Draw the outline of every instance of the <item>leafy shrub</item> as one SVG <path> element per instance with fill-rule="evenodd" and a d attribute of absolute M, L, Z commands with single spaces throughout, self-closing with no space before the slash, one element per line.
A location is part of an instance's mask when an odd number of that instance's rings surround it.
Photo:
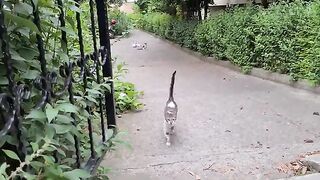
<path fill-rule="evenodd" d="M 128 71 L 124 68 L 125 64 L 122 63 L 117 65 L 117 70 L 115 73 L 115 78 L 114 76 L 115 81 L 114 83 L 115 93 L 115 97 L 117 114 L 132 110 L 137 110 L 141 108 L 142 108 L 142 104 L 138 101 L 139 96 L 143 94 L 143 92 L 141 92 L 137 91 L 134 84 L 129 82 L 126 82 L 119 79 Z"/>
<path fill-rule="evenodd" d="M 114 27 L 114 28 L 116 35 L 122 35 L 122 34 L 127 32 L 128 31 L 131 24 L 129 19 L 124 12 L 122 12 L 117 8 L 113 8 L 109 13 L 109 19 L 111 20 L 113 19 L 117 21 L 117 23 Z"/>
<path fill-rule="evenodd" d="M 91 25 L 88 0 L 81 1 L 80 8 L 75 7 L 73 0 L 64 0 L 64 7 L 66 23 L 66 27 L 60 28 L 59 17 L 60 10 L 54 1 L 42 1 L 37 5 L 41 22 L 41 33 L 35 33 L 40 30 L 33 24 L 32 4 L 39 1 L 13 1 L 5 0 L 5 6 L 1 8 L 1 13 L 5 12 L 4 17 L 8 35 L 1 40 L 7 43 L 12 60 L 14 81 L 28 85 L 31 91 L 31 97 L 20 104 L 14 104 L 21 109 L 21 113 L 17 112 L 16 117 L 19 122 L 20 136 L 16 130 L 0 137 L 0 179 L 86 179 L 92 176 L 88 172 L 77 168 L 75 155 L 76 151 L 75 145 L 79 142 L 80 159 L 81 163 L 89 159 L 91 155 L 88 132 L 88 120 L 92 120 L 92 136 L 95 147 L 95 153 L 97 157 L 102 156 L 103 150 L 113 150 L 115 145 L 120 143 L 118 134 L 110 129 L 106 130 L 106 141 L 101 144 L 101 118 L 99 108 L 101 99 L 103 107 L 105 102 L 100 97 L 110 89 L 110 85 L 104 81 L 100 84 L 96 79 L 96 71 L 90 74 L 84 69 L 88 77 L 84 83 L 79 67 L 74 67 L 72 86 L 68 85 L 67 89 L 62 88 L 65 84 L 65 74 L 71 70 L 65 71 L 58 66 L 71 62 L 76 64 L 80 56 L 79 46 L 79 40 L 77 36 L 76 19 L 76 12 L 81 12 L 81 20 L 85 54 L 91 54 L 93 49 L 92 37 L 90 29 Z M 43 72 L 40 67 L 38 50 L 36 42 L 37 34 L 41 37 L 45 49 L 46 67 L 48 72 L 57 72 L 57 80 L 53 83 L 42 79 L 50 76 L 38 77 Z M 9 92 L 6 68 L 3 62 L 4 54 L 0 52 L 0 93 L 7 93 L 15 96 L 19 93 Z M 0 128 L 2 130 L 6 113 L 1 107 Z M 65 31 L 68 40 L 68 44 L 61 43 L 61 30 Z M 43 98 L 51 103 L 47 103 L 42 107 L 36 107 Z M 49 91 L 50 96 L 44 97 L 45 93 L 38 88 L 43 88 Z M 91 61 L 87 63 L 87 68 L 95 67 Z M 72 90 L 73 100 L 71 100 L 67 90 Z M 61 91 L 58 96 L 53 96 L 52 92 Z M 99 174 L 92 179 L 100 179 Z M 22 141 L 22 145 L 18 143 L 18 139 Z M 100 74 L 103 69 L 99 66 Z M 5 43 L 0 43 L 1 47 Z M 47 89 L 50 85 L 51 90 Z"/>
<path fill-rule="evenodd" d="M 198 51 L 207 56 L 215 56 L 223 60 L 229 60 L 233 63 L 242 67 L 247 70 L 251 67 L 257 67 L 272 71 L 289 74 L 295 79 L 307 79 L 315 84 L 320 84 L 320 41 L 319 37 L 320 21 L 320 0 L 309 2 L 299 1 L 288 3 L 281 2 L 272 5 L 267 9 L 252 6 L 246 7 L 238 7 L 221 13 L 200 23 L 196 23 L 191 21 L 180 20 L 163 13 L 149 13 L 139 16 L 139 20 L 136 21 L 138 27 L 154 33 L 177 43 L 181 45 Z"/>
<path fill-rule="evenodd" d="M 195 21 L 187 21 L 177 20 L 175 19 L 171 21 L 168 29 L 167 29 L 165 37 L 168 39 L 173 41 L 181 45 L 182 46 L 192 49 L 196 48 L 195 47 L 194 32 L 195 26 L 196 28 L 197 22 Z"/>

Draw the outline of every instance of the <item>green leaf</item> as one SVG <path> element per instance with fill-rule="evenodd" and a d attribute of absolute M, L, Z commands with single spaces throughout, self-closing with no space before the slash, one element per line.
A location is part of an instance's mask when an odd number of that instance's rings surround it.
<path fill-rule="evenodd" d="M 46 165 L 41 162 L 37 161 L 34 161 L 30 162 L 30 164 L 33 168 L 38 169 L 43 168 L 41 167 L 46 167 L 44 166 Z"/>
<path fill-rule="evenodd" d="M 111 89 L 111 88 L 109 84 L 99 84 L 108 90 L 110 93 Z"/>
<path fill-rule="evenodd" d="M 64 157 L 66 157 L 66 155 L 64 151 L 62 149 L 58 148 L 56 149 L 58 153 Z"/>
<path fill-rule="evenodd" d="M 45 164 L 53 164 L 55 161 L 54 157 L 45 155 L 41 155 L 44 159 L 45 160 Z"/>
<path fill-rule="evenodd" d="M 46 134 L 46 137 L 49 139 L 53 139 L 53 138 L 55 134 L 55 128 L 51 125 L 53 124 L 48 124 L 50 125 L 46 126 L 46 132 L 45 130 Z"/>
<path fill-rule="evenodd" d="M 60 52 L 59 55 L 62 62 L 69 62 L 70 61 L 68 55 L 65 53 L 64 52 Z"/>
<path fill-rule="evenodd" d="M 62 115 L 59 114 L 59 116 L 58 114 L 55 122 L 59 123 L 60 124 L 72 124 L 73 120 L 70 116 Z"/>
<path fill-rule="evenodd" d="M 11 58 L 17 61 L 26 61 L 26 59 L 20 56 L 21 55 L 14 50 L 12 49 L 10 50 Z"/>
<path fill-rule="evenodd" d="M 4 77 L 0 77 L 0 85 L 8 85 L 8 79 Z"/>
<path fill-rule="evenodd" d="M 19 52 L 19 53 L 21 57 L 23 57 L 25 59 L 29 60 L 33 59 L 39 55 L 39 53 L 36 49 L 29 47 L 23 47 L 17 51 Z M 37 63 L 38 65 L 40 64 L 38 63 Z"/>
<path fill-rule="evenodd" d="M 73 169 L 73 168 L 66 165 L 59 165 L 59 167 L 63 170 L 69 170 Z"/>
<path fill-rule="evenodd" d="M 66 135 L 65 133 L 65 137 L 73 146 L 75 143 L 74 136 L 69 133 L 67 133 Z"/>
<path fill-rule="evenodd" d="M 46 115 L 43 111 L 39 110 L 35 110 L 35 109 L 31 111 L 29 115 L 26 116 L 26 119 L 46 119 Z"/>
<path fill-rule="evenodd" d="M 55 119 L 57 116 L 59 112 L 59 111 L 58 109 L 54 109 L 50 104 L 47 104 L 46 109 L 46 114 L 48 121 L 48 123 L 51 123 L 53 119 Z"/>
<path fill-rule="evenodd" d="M 15 145 L 19 142 L 17 142 L 17 138 L 12 136 L 7 135 L 6 137 L 7 139 L 7 143 L 12 144 L 10 145 Z"/>
<path fill-rule="evenodd" d="M 22 27 L 23 28 L 18 29 L 17 31 L 28 38 L 30 38 L 30 29 Z"/>
<path fill-rule="evenodd" d="M 106 132 L 106 138 L 107 140 L 111 139 L 114 135 L 114 133 L 113 129 L 107 129 Z"/>
<path fill-rule="evenodd" d="M 20 159 L 16 153 L 10 150 L 2 150 L 7 156 L 11 158 L 12 159 L 21 161 L 20 160 Z"/>
<path fill-rule="evenodd" d="M 91 93 L 95 95 L 101 95 L 102 93 L 97 90 L 93 89 L 87 89 L 87 92 Z"/>
<path fill-rule="evenodd" d="M 77 169 L 67 172 L 63 173 L 64 177 L 68 178 L 70 180 L 80 180 L 80 178 L 82 179 L 86 179 L 91 177 L 90 173 L 82 169 Z"/>
<path fill-rule="evenodd" d="M 68 22 L 71 26 L 73 30 L 75 27 L 75 23 L 72 17 L 68 16 L 66 16 L 67 23 Z"/>
<path fill-rule="evenodd" d="M 35 70 L 29 70 L 21 76 L 23 77 L 21 78 L 32 80 L 37 78 L 40 74 L 40 72 Z"/>
<path fill-rule="evenodd" d="M 39 148 L 39 147 L 38 143 L 33 142 L 29 143 L 31 144 L 33 152 L 36 152 Z"/>
<path fill-rule="evenodd" d="M 62 159 L 61 164 L 75 164 L 76 163 L 76 159 L 72 158 L 64 158 L 66 159 Z"/>
<path fill-rule="evenodd" d="M 65 27 L 59 27 L 60 29 L 68 34 L 72 35 L 76 35 L 76 33 L 71 29 L 69 29 Z"/>
<path fill-rule="evenodd" d="M 92 97 L 90 96 L 85 96 L 86 99 L 96 104 L 98 104 L 98 102 L 96 101 L 97 100 Z"/>
<path fill-rule="evenodd" d="M 30 20 L 28 19 L 23 18 L 19 16 L 12 14 L 8 11 L 3 11 L 6 19 L 7 17 L 10 21 L 11 20 L 16 23 L 18 27 L 27 27 L 31 30 L 39 34 L 40 34 L 40 32 L 36 25 Z"/>
<path fill-rule="evenodd" d="M 70 6 L 70 8 L 71 10 L 76 12 L 81 13 L 81 9 L 80 9 L 74 5 Z"/>
<path fill-rule="evenodd" d="M 33 175 L 27 172 L 22 172 L 22 177 L 23 177 L 27 180 L 36 180 L 37 179 L 37 175 Z"/>
<path fill-rule="evenodd" d="M 64 134 L 70 131 L 73 127 L 72 125 L 63 125 L 53 124 L 53 126 L 55 129 L 57 134 Z"/>
<path fill-rule="evenodd" d="M 0 175 L 5 173 L 6 171 L 7 165 L 5 161 L 0 167 Z"/>
<path fill-rule="evenodd" d="M 36 8 L 38 7 L 38 1 L 40 0 L 32 0 L 33 3 Z"/>
<path fill-rule="evenodd" d="M 7 178 L 3 177 L 5 176 L 0 174 L 0 180 L 7 180 Z"/>
<path fill-rule="evenodd" d="M 25 161 L 28 162 L 32 161 L 32 159 L 31 155 L 27 155 L 25 158 Z"/>
<path fill-rule="evenodd" d="M 22 2 L 18 3 L 14 5 L 14 9 L 13 10 L 18 13 L 23 14 L 27 16 L 30 16 L 28 15 L 32 14 L 33 8 L 32 10 L 32 6 L 30 6 L 30 5 L 26 3 L 20 3 Z"/>
<path fill-rule="evenodd" d="M 62 103 L 64 104 L 59 104 L 57 107 L 57 109 L 63 112 L 76 113 L 78 112 L 78 107 L 70 103 Z"/>

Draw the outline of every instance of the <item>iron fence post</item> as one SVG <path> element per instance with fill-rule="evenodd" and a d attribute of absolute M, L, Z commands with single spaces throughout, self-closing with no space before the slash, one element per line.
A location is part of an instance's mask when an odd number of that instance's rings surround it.
<path fill-rule="evenodd" d="M 106 4 L 104 0 L 96 0 L 96 5 L 98 21 L 99 33 L 100 42 L 100 46 L 106 47 L 107 53 L 107 60 L 103 65 L 103 76 L 106 77 L 110 77 L 112 80 L 113 76 L 112 69 L 111 54 L 110 39 L 108 30 L 109 28 L 108 22 L 109 24 L 108 17 L 107 8 Z M 109 84 L 111 89 L 109 90 L 112 92 L 106 92 L 105 95 L 105 102 L 107 118 L 107 122 L 108 128 L 114 128 L 116 124 L 115 113 L 114 91 L 114 86 L 112 81 L 108 81 L 108 85 Z"/>

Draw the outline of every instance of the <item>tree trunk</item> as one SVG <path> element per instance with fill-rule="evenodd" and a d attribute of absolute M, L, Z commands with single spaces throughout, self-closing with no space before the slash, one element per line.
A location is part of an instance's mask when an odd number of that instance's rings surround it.
<path fill-rule="evenodd" d="M 202 21 L 201 8 L 201 0 L 197 0 L 197 10 L 199 21 Z"/>
<path fill-rule="evenodd" d="M 268 8 L 268 0 L 261 0 L 261 3 L 264 8 Z"/>
<path fill-rule="evenodd" d="M 204 19 L 207 19 L 208 13 L 209 0 L 204 0 Z"/>

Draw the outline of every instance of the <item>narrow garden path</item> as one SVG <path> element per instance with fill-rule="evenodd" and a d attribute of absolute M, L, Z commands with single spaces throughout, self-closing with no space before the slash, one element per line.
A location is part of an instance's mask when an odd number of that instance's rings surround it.
<path fill-rule="evenodd" d="M 202 180 L 227 179 L 275 179 L 289 175 L 277 172 L 277 167 L 296 158 L 301 154 L 312 151 L 320 150 L 320 117 L 312 114 L 320 110 L 320 96 L 311 93 L 250 76 L 204 62 L 159 39 L 140 31 L 136 30 L 131 33 L 130 37 L 117 42 L 113 47 L 113 55 L 117 57 L 119 62 L 123 61 L 128 64 L 129 73 L 127 74 L 126 79 L 136 84 L 137 89 L 145 92 L 141 101 L 147 106 L 140 112 L 126 114 L 117 121 L 121 131 L 129 132 L 125 139 L 132 145 L 132 149 L 121 148 L 117 151 L 106 156 L 102 164 L 112 169 L 111 179 L 127 180 L 132 179 L 146 180 L 151 179 L 167 180 L 178 179 L 185 180 L 197 179 L 190 174 L 198 175 Z M 179 110 L 175 136 L 171 147 L 166 146 L 162 130 L 163 120 L 163 109 L 168 96 L 171 73 L 177 69 L 175 92 L 175 99 L 179 106 Z M 135 41 L 148 43 L 148 49 L 141 51 L 132 48 L 131 44 Z M 305 139 L 312 139 L 314 143 L 305 143 Z"/>

